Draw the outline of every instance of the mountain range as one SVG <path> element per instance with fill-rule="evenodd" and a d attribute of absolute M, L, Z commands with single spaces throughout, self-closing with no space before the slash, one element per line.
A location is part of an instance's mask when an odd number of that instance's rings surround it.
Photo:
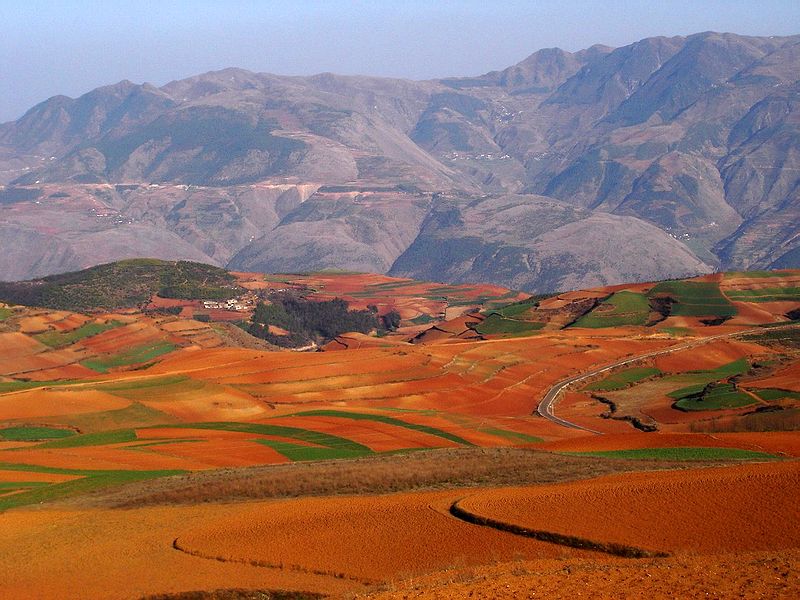
<path fill-rule="evenodd" d="M 800 37 L 752 37 L 708 32 L 685 37 L 654 37 L 617 49 L 599 45 L 574 53 L 547 48 L 504 70 L 478 76 L 421 81 L 323 74 L 307 77 L 275 76 L 230 68 L 158 86 L 125 82 L 96 89 L 76 99 L 56 96 L 32 108 L 18 120 L 0 126 L 0 281 L 32 278 L 135 256 L 195 260 L 239 270 L 275 272 L 346 269 L 449 282 L 486 281 L 535 293 L 697 274 L 720 270 L 800 267 Z"/>

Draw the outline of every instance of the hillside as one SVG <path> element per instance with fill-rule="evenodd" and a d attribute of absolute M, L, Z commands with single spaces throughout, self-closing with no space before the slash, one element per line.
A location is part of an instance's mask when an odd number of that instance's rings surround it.
<path fill-rule="evenodd" d="M 0 279 L 23 279 L 78 269 L 89 264 L 143 255 L 200 261 L 241 270 L 280 272 L 337 268 L 460 282 L 486 281 L 535 293 L 699 274 L 718 269 L 796 268 L 800 249 L 798 120 L 800 96 L 800 37 L 752 37 L 707 32 L 686 37 L 648 38 L 618 49 L 596 46 L 574 53 L 545 48 L 503 71 L 423 82 L 323 74 L 310 77 L 283 77 L 229 68 L 156 87 L 126 81 L 92 91 L 74 100 L 60 95 L 35 106 L 17 121 L 0 125 L 0 240 L 10 251 L 0 258 Z M 431 255 L 432 244 L 445 248 L 440 261 Z"/>
<path fill-rule="evenodd" d="M 235 297 L 243 291 L 236 283 L 235 277 L 223 269 L 208 265 L 184 261 L 170 262 L 154 259 L 134 259 L 100 265 L 80 271 L 50 276 L 34 280 L 15 282 L 0 282 L 0 300 L 7 303 L 74 311 L 95 310 L 106 310 L 111 311 L 126 308 L 141 308 L 148 304 L 152 296 L 157 294 L 163 298 L 190 299 L 205 298 L 223 300 Z"/>

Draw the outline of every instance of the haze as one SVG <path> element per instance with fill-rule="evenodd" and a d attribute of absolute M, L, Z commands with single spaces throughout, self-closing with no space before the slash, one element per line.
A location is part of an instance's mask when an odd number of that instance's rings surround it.
<path fill-rule="evenodd" d="M 749 0 L 644 2 L 628 1 L 515 2 L 489 3 L 476 1 L 332 2 L 237 2 L 189 1 L 128 3 L 108 1 L 60 2 L 39 0 L 24 3 L 2 2 L 0 12 L 4 30 L 0 43 L 0 122 L 16 119 L 34 104 L 59 93 L 75 97 L 96 87 L 125 79 L 162 85 L 171 80 L 230 66 L 280 74 L 311 74 L 325 71 L 419 79 L 460 75 L 473 75 L 510 66 L 540 48 L 556 46 L 573 51 L 598 43 L 619 46 L 653 35 L 684 35 L 706 30 L 727 31 L 749 35 L 788 35 L 800 32 L 800 4 L 793 0 L 764 0 L 755 4 Z"/>

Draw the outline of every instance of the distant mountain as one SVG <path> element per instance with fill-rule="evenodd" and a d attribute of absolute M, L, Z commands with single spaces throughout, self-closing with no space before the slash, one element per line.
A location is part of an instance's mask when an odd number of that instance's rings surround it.
<path fill-rule="evenodd" d="M 19 120 L 0 127 L 0 238 L 7 254 L 0 257 L 0 279 L 21 279 L 139 255 L 198 260 L 239 269 L 281 271 L 344 268 L 454 281 L 485 280 L 534 292 L 694 274 L 725 268 L 800 267 L 800 36 L 759 38 L 708 32 L 687 37 L 650 38 L 618 49 L 598 45 L 576 53 L 546 48 L 505 70 L 474 77 L 419 82 L 326 74 L 309 77 L 282 77 L 228 68 L 157 87 L 124 82 L 95 90 L 79 98 L 54 97 L 32 108 Z"/>

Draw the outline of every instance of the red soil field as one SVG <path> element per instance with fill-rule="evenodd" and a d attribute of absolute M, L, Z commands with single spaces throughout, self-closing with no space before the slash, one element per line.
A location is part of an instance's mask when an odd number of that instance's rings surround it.
<path fill-rule="evenodd" d="M 711 370 L 734 361 L 745 356 L 764 354 L 764 348 L 756 344 L 734 339 L 723 339 L 703 345 L 701 349 L 693 348 L 682 351 L 659 356 L 654 359 L 655 367 L 665 372 L 672 373 L 700 370 Z"/>
<path fill-rule="evenodd" d="M 790 549 L 800 547 L 800 464 L 796 462 L 753 464 L 684 471 L 629 473 L 567 484 L 477 492 L 459 503 L 466 511 L 517 525 L 597 541 L 617 543 L 657 551 L 692 553 L 715 553 Z"/>
<path fill-rule="evenodd" d="M 280 425 L 308 429 L 346 438 L 366 446 L 377 452 L 395 451 L 410 448 L 427 448 L 454 447 L 459 444 L 437 436 L 374 421 L 364 420 L 355 421 L 350 419 L 334 417 L 289 416 L 281 418 L 268 420 L 269 425 Z M 397 416 L 408 422 L 412 422 L 405 414 Z"/>
<path fill-rule="evenodd" d="M 619 559 L 515 561 L 477 568 L 453 569 L 426 577 L 419 577 L 393 585 L 391 591 L 369 596 L 375 600 L 412 600 L 419 599 L 464 600 L 477 597 L 487 600 L 519 598 L 547 598 L 570 599 L 589 595 L 596 598 L 673 600 L 677 598 L 772 598 L 790 600 L 800 597 L 800 550 L 786 550 L 778 552 L 741 553 L 707 556 L 683 556 L 652 560 L 631 560 Z"/>
<path fill-rule="evenodd" d="M 0 482 L 41 482 L 56 483 L 73 480 L 79 478 L 79 476 L 54 473 L 47 473 L 24 471 L 18 471 L 4 470 L 0 469 Z"/>
<path fill-rule="evenodd" d="M 746 382 L 748 387 L 761 388 L 775 388 L 800 392 L 800 361 L 795 361 L 790 365 L 778 371 L 771 376 L 760 379 Z"/>
<path fill-rule="evenodd" d="M 237 561 L 260 561 L 274 564 L 295 565 L 304 569 L 344 575 L 349 578 L 376 580 L 411 576 L 456 565 L 474 565 L 505 558 L 521 557 L 538 558 L 581 555 L 585 553 L 530 539 L 518 538 L 493 530 L 472 526 L 450 516 L 446 511 L 454 498 L 453 492 L 438 492 L 338 498 L 310 498 L 245 505 L 230 508 L 227 515 L 201 525 L 176 531 L 178 545 L 191 553 Z"/>
<path fill-rule="evenodd" d="M 35 389 L 0 396 L 0 419 L 28 419 L 52 416 L 88 413 L 120 409 L 130 405 L 130 401 L 97 390 L 73 389 L 53 389 L 49 390 Z"/>

